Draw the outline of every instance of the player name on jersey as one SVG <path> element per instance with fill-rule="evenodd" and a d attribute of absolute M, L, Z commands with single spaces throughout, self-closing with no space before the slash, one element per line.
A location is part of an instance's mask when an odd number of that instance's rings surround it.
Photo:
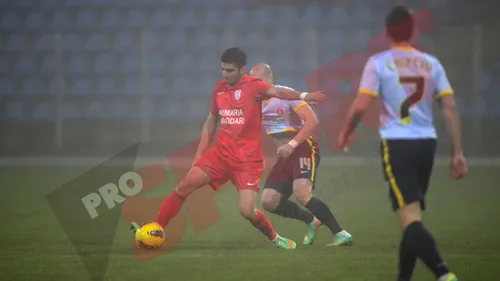
<path fill-rule="evenodd" d="M 228 124 L 232 125 L 233 124 L 244 124 L 245 122 L 244 113 L 242 109 L 223 109 L 219 110 L 219 115 L 221 118 L 221 125 Z"/>

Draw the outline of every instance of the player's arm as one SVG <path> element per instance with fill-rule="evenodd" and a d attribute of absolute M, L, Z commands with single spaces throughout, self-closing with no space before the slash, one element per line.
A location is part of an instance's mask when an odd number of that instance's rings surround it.
<path fill-rule="evenodd" d="M 305 92 L 299 92 L 293 89 L 286 87 L 276 87 L 266 83 L 260 79 L 256 81 L 257 86 L 260 90 L 257 99 L 265 100 L 271 98 L 277 98 L 285 100 L 303 100 L 310 103 L 316 103 L 322 101 L 326 96 L 320 91 L 311 93 Z"/>
<path fill-rule="evenodd" d="M 461 137 L 461 130 L 460 119 L 456 109 L 456 106 L 454 98 L 454 92 L 452 89 L 443 66 L 438 62 L 436 64 L 436 74 L 435 78 L 436 88 L 436 98 L 442 110 L 446 125 L 448 133 L 451 139 L 452 155 L 454 156 L 463 154 L 462 150 Z"/>
<path fill-rule="evenodd" d="M 312 136 L 315 130 L 317 129 L 319 122 L 315 113 L 309 105 L 305 102 L 301 102 L 296 105 L 293 109 L 300 119 L 304 121 L 304 123 L 302 127 L 299 131 L 297 135 L 290 141 L 290 145 L 295 147 L 307 140 L 311 136 Z"/>
<path fill-rule="evenodd" d="M 349 110 L 347 118 L 344 123 L 339 139 L 339 144 L 341 149 L 346 149 L 347 141 L 350 134 L 354 131 L 371 103 L 378 96 L 379 86 L 379 81 L 377 69 L 373 61 L 369 59 L 363 71 L 357 96 Z"/>

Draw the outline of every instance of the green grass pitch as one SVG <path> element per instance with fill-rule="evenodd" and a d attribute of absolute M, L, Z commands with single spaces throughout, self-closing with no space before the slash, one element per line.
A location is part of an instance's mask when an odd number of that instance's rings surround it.
<path fill-rule="evenodd" d="M 370 281 L 395 280 L 397 267 L 397 255 L 400 233 L 396 220 L 389 206 L 387 187 L 383 181 L 380 168 L 368 167 L 346 168 L 321 166 L 318 175 L 318 187 L 315 194 L 327 202 L 347 231 L 354 235 L 353 247 L 325 248 L 330 239 L 327 228 L 321 228 L 314 246 L 302 246 L 301 242 L 306 229 L 303 223 L 267 214 L 281 235 L 294 239 L 299 244 L 295 252 L 276 249 L 256 230 L 238 214 L 235 188 L 228 187 L 218 195 L 217 200 L 222 219 L 202 233 L 194 234 L 191 230 L 174 249 L 153 260 L 137 262 L 131 247 L 131 236 L 123 220 L 118 226 L 113 248 L 104 280 L 177 280 L 181 281 L 238 280 L 319 280 Z M 90 280 L 89 275 L 47 203 L 45 195 L 81 173 L 78 169 L 17 168 L 0 170 L 1 237 L 0 266 L 3 280 Z M 498 167 L 472 167 L 467 177 L 461 182 L 451 181 L 447 167 L 435 168 L 428 199 L 428 209 L 424 215 L 425 224 L 433 233 L 448 264 L 462 281 L 500 280 L 500 171 Z M 418 261 L 414 281 L 434 280 L 432 274 Z M 173 185 L 156 188 L 154 196 L 167 195 Z"/>

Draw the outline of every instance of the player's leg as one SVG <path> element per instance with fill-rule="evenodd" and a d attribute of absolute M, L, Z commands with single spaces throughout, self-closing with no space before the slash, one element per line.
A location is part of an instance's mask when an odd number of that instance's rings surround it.
<path fill-rule="evenodd" d="M 313 189 L 313 182 L 310 177 L 308 178 L 306 173 L 300 173 L 305 177 L 295 179 L 293 185 L 293 192 L 298 202 L 310 210 L 319 220 L 323 224 L 329 228 L 333 236 L 334 241 L 327 246 L 352 245 L 352 236 L 340 226 L 338 221 L 326 203 L 325 203 L 319 198 L 313 195 L 312 191 Z M 315 232 L 318 226 L 315 226 L 316 229 L 311 229 L 312 225 L 304 239 L 304 244 L 312 244 L 315 237 Z"/>
<path fill-rule="evenodd" d="M 308 210 L 303 208 L 293 201 L 289 200 L 289 198 L 293 192 L 293 181 L 290 177 L 291 172 L 285 160 L 280 158 L 272 168 L 268 176 L 264 185 L 264 189 L 261 195 L 261 204 L 265 210 L 283 217 L 300 220 L 309 225 L 310 224 L 317 221 L 313 214 Z"/>
<path fill-rule="evenodd" d="M 261 172 L 262 174 L 263 164 L 259 162 L 260 163 L 246 163 L 244 168 L 232 172 L 232 181 L 238 190 L 239 202 L 239 212 L 244 217 L 256 228 L 266 236 L 276 247 L 284 249 L 295 249 L 297 245 L 293 241 L 278 235 L 274 229 L 271 223 L 262 211 L 256 208 L 255 205 L 258 191 L 260 190 L 259 183 Z"/>
<path fill-rule="evenodd" d="M 204 155 L 198 161 L 189 171 L 186 176 L 172 192 L 166 198 L 162 204 L 156 217 L 155 221 L 163 227 L 167 226 L 171 219 L 175 217 L 182 208 L 182 206 L 186 198 L 194 191 L 208 184 L 219 184 L 218 180 L 224 178 L 224 169 L 220 168 L 221 165 L 218 159 L 218 154 L 216 149 L 212 148 Z M 140 228 L 138 224 L 133 222 L 130 227 L 133 233 Z"/>
<path fill-rule="evenodd" d="M 424 226 L 421 220 L 421 210 L 424 204 L 425 194 L 422 193 L 422 183 L 421 176 L 422 171 L 421 162 L 426 161 L 431 164 L 428 168 L 432 169 L 432 159 L 434 156 L 433 148 L 424 146 L 421 141 L 393 140 L 393 141 L 382 141 L 382 152 L 385 175 L 390 187 L 390 196 L 392 203 L 393 210 L 395 210 L 403 232 L 403 234 L 400 245 L 399 258 L 399 281 L 409 281 L 413 273 L 417 257 L 421 259 L 433 272 L 438 280 L 456 280 L 454 275 L 450 274 L 437 249 L 435 240 L 430 233 Z"/>

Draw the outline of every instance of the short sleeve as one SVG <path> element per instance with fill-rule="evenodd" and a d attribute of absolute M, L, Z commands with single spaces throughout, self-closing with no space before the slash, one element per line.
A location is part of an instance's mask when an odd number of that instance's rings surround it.
<path fill-rule="evenodd" d="M 272 85 L 267 83 L 260 79 L 255 79 L 252 84 L 255 90 L 255 96 L 257 100 L 265 100 L 269 98 L 266 94 L 267 90 L 268 90 L 272 87 L 274 87 Z"/>
<path fill-rule="evenodd" d="M 218 115 L 217 98 L 218 93 L 221 91 L 220 82 L 218 82 L 214 87 L 212 97 L 212 103 L 210 113 L 213 115 Z"/>
<path fill-rule="evenodd" d="M 434 76 L 436 93 L 435 91 L 435 98 L 439 99 L 443 96 L 448 95 L 452 95 L 455 93 L 454 92 L 447 77 L 446 71 L 442 65 L 438 60 L 435 64 L 435 74 Z"/>
<path fill-rule="evenodd" d="M 361 94 L 366 94 L 371 95 L 376 97 L 379 95 L 379 91 L 380 83 L 377 68 L 372 58 L 370 58 L 367 62 L 363 70 L 363 71 L 358 92 Z"/>

